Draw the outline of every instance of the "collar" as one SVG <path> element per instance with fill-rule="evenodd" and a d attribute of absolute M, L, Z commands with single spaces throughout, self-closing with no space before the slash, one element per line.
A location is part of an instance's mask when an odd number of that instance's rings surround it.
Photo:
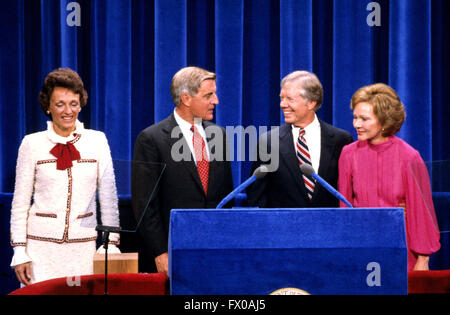
<path fill-rule="evenodd" d="M 365 140 L 361 142 L 365 142 L 368 147 L 373 150 L 377 152 L 382 152 L 386 150 L 391 147 L 392 144 L 396 141 L 397 137 L 393 136 L 389 136 L 387 141 L 380 143 L 373 144 L 366 140 Z"/>
<path fill-rule="evenodd" d="M 57 134 L 54 130 L 52 121 L 47 121 L 47 135 L 50 140 L 54 143 L 60 143 L 65 144 L 69 141 L 71 141 L 83 133 L 84 129 L 84 124 L 77 120 L 76 122 L 76 126 L 75 130 L 72 134 L 67 137 L 63 137 Z"/>
<path fill-rule="evenodd" d="M 304 129 L 306 134 L 310 134 L 315 131 L 318 130 L 320 130 L 320 123 L 318 119 L 316 113 L 314 116 L 314 120 L 307 126 Z M 294 132 L 294 133 L 298 135 L 300 128 L 293 125 L 292 124 L 292 128 Z"/>
<path fill-rule="evenodd" d="M 192 124 L 183 119 L 176 111 L 175 109 L 174 111 L 174 116 L 177 123 L 182 130 L 190 130 L 192 125 Z M 194 119 L 194 125 L 197 129 L 198 131 L 203 130 L 202 119 Z"/>

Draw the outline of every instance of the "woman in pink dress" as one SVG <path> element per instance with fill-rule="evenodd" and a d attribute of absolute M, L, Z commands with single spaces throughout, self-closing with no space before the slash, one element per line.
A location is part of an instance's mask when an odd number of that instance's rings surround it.
<path fill-rule="evenodd" d="M 351 108 L 353 112 L 353 125 L 357 132 L 358 141 L 344 147 L 339 160 L 339 190 L 354 207 L 405 207 L 405 214 L 408 254 L 408 270 L 428 270 L 429 255 L 440 249 L 439 238 L 440 236 L 431 195 L 431 188 L 426 167 L 418 151 L 402 140 L 394 135 L 399 131 L 405 119 L 405 112 L 404 107 L 395 91 L 387 85 L 380 83 L 363 87 L 356 91 L 351 100 Z M 347 206 L 341 202 L 341 207 Z"/>

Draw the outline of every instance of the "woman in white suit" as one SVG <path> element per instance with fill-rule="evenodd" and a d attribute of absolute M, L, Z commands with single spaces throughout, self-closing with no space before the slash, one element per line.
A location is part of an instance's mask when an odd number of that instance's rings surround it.
<path fill-rule="evenodd" d="M 20 146 L 17 161 L 15 189 L 11 212 L 11 242 L 14 252 L 11 264 L 19 281 L 25 285 L 53 278 L 93 274 L 93 257 L 96 246 L 96 192 L 99 197 L 102 225 L 119 226 L 118 202 L 112 161 L 109 146 L 104 133 L 87 129 L 77 119 L 82 107 L 86 105 L 87 95 L 80 77 L 73 70 L 60 68 L 47 75 L 39 96 L 39 101 L 44 113 L 52 120 L 47 123 L 47 130 L 25 136 Z M 119 239 L 118 234 L 111 234 L 111 250 L 116 252 Z"/>

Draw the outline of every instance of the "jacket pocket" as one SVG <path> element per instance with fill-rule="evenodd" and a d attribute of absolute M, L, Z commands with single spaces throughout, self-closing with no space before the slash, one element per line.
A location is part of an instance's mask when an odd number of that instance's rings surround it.
<path fill-rule="evenodd" d="M 82 214 L 77 217 L 77 219 L 80 219 L 89 217 L 93 215 L 93 212 L 87 212 L 89 213 Z"/>
<path fill-rule="evenodd" d="M 37 212 L 36 211 L 35 216 L 44 217 L 53 218 L 57 218 L 57 214 L 53 213 L 45 213 Z"/>

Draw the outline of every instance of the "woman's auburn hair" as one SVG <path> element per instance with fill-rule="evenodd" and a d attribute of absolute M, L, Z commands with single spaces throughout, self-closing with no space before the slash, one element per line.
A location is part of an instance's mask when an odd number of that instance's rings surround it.
<path fill-rule="evenodd" d="M 405 109 L 397 93 L 388 85 L 381 83 L 374 84 L 362 87 L 353 94 L 351 101 L 350 107 L 353 111 L 358 104 L 364 102 L 371 104 L 373 107 L 373 111 L 383 128 L 382 135 L 385 137 L 392 136 L 398 132 L 405 121 L 406 115 Z"/>

